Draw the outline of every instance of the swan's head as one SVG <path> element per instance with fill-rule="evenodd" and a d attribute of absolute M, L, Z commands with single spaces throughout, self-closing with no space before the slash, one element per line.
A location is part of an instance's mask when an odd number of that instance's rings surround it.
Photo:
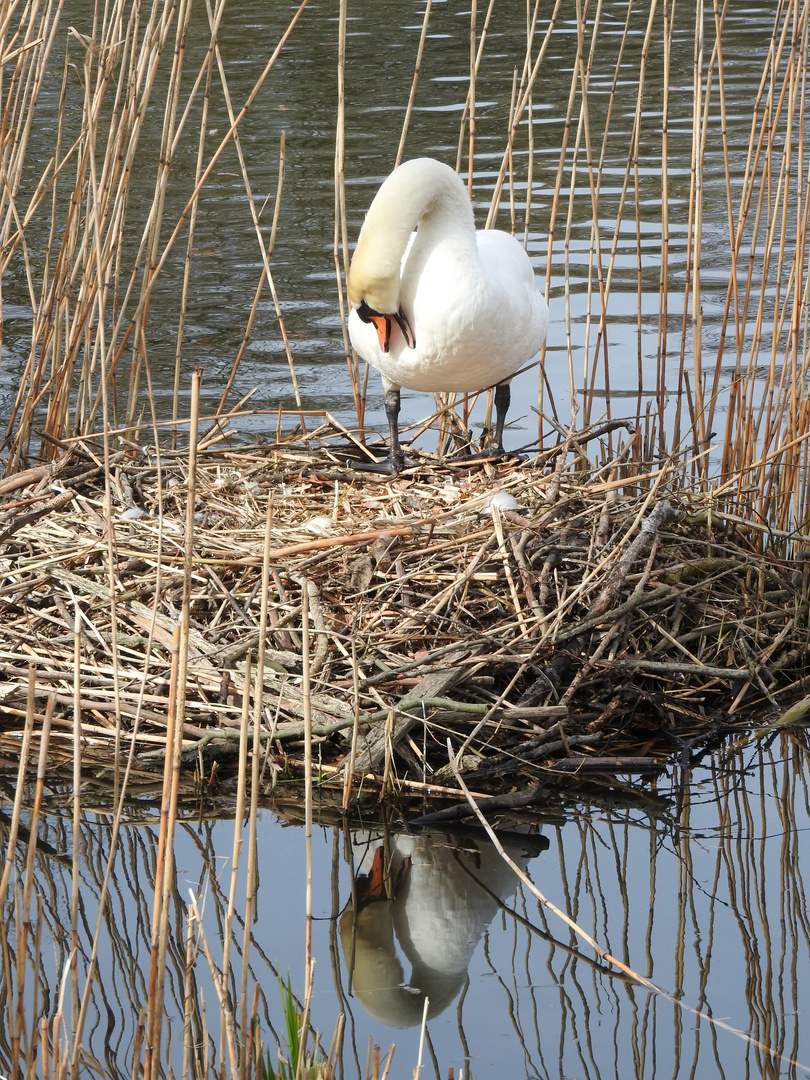
<path fill-rule="evenodd" d="M 359 238 L 351 264 L 347 286 L 349 304 L 356 310 L 361 321 L 373 324 L 376 330 L 381 351 L 385 353 L 389 352 L 394 322 L 399 327 L 409 348 L 415 347 L 414 334 L 399 302 L 400 270 L 400 259 L 392 261 L 367 219 Z"/>
<path fill-rule="evenodd" d="M 400 280 L 403 257 L 412 233 L 421 217 L 435 201 L 435 192 L 425 184 L 425 168 L 432 174 L 431 165 L 445 169 L 439 163 L 418 159 L 399 166 L 382 184 L 370 206 L 353 255 L 347 285 L 349 303 L 363 321 L 375 325 L 381 351 L 389 352 L 394 324 L 400 328 L 408 348 L 415 348 L 413 329 L 400 301 Z"/>

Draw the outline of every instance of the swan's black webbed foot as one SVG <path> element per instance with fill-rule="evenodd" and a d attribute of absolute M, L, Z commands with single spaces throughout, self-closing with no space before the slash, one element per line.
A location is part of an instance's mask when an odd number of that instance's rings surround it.
<path fill-rule="evenodd" d="M 377 461 L 365 460 L 356 460 L 351 463 L 352 468 L 360 471 L 371 472 L 386 475 L 397 475 L 402 472 L 419 466 L 419 461 L 401 451 L 397 457 L 390 453 L 386 457 Z"/>
<path fill-rule="evenodd" d="M 405 470 L 417 467 L 420 462 L 404 453 L 400 444 L 398 428 L 398 418 L 401 404 L 399 386 L 387 386 L 384 395 L 384 405 L 390 431 L 390 451 L 387 457 L 377 462 L 367 461 L 354 462 L 354 467 L 362 471 L 367 471 L 390 475 L 396 475 Z"/>

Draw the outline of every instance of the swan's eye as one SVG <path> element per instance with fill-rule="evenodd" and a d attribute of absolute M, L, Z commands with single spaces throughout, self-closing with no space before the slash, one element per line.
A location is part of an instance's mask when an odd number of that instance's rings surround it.
<path fill-rule="evenodd" d="M 372 309 L 364 299 L 357 308 L 357 313 L 360 319 L 365 323 L 372 323 L 375 317 L 379 317 L 379 313 Z"/>

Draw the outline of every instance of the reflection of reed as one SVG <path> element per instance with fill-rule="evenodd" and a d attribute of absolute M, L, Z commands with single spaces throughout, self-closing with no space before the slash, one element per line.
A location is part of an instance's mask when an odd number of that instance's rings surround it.
<path fill-rule="evenodd" d="M 158 859 L 158 839 L 155 827 L 133 821 L 122 832 L 103 917 L 98 959 L 99 977 L 92 986 L 84 1050 L 100 1060 L 109 1076 L 130 1075 L 133 1048 L 144 1042 L 145 1008 L 150 1000 L 151 905 Z M 18 1051 L 24 1060 L 33 1060 L 38 1027 L 31 1018 L 54 1016 L 63 971 L 70 966 L 71 948 L 70 923 L 71 863 L 59 854 L 72 848 L 69 816 L 53 813 L 40 819 L 34 866 L 37 900 L 34 932 L 28 935 L 25 956 L 17 955 L 11 929 L 18 923 L 22 889 L 17 885 L 3 910 L 1 985 L 4 999 L 10 1003 L 26 998 L 27 1036 L 17 1052 L 12 1043 L 13 1025 L 0 1024 L 1 1071 L 7 1071 Z M 182 1049 L 184 1024 L 188 1029 L 195 1059 L 192 1075 L 207 1075 L 217 1054 L 214 1013 L 203 1002 L 212 995 L 211 977 L 204 962 L 200 965 L 198 937 L 189 958 L 186 953 L 189 884 L 196 896 L 205 897 L 207 931 L 221 942 L 227 920 L 229 895 L 220 888 L 222 854 L 213 843 L 214 822 L 198 821 L 194 827 L 181 822 L 175 847 L 184 852 L 184 866 L 172 887 L 164 1000 L 167 1016 L 181 1019 L 181 1026 L 171 1022 L 171 1046 Z M 107 867 L 112 828 L 109 817 L 84 818 L 78 896 L 77 975 L 80 993 L 89 964 L 99 900 Z M 250 943 L 262 974 L 253 973 L 264 984 L 273 984 L 278 973 L 256 939 Z M 232 1001 L 238 1001 L 239 933 L 233 933 L 234 949 L 238 958 L 229 971 Z M 272 1033 L 268 1004 L 261 989 L 252 1004 L 261 1011 L 262 1028 Z M 23 882 L 27 852 L 22 844 L 13 874 Z M 191 858 L 198 867 L 193 881 L 184 880 Z M 71 1009 L 67 1009 L 66 1027 L 71 1030 Z M 235 913 L 237 927 L 244 929 L 239 912 Z"/>
<path fill-rule="evenodd" d="M 686 775 L 674 786 L 679 795 L 677 816 L 664 829 L 649 824 L 649 864 L 635 834 L 645 823 L 633 814 L 587 819 L 557 831 L 562 881 L 568 913 L 610 951 L 682 1000 L 686 1012 L 625 980 L 618 980 L 592 965 L 583 979 L 580 960 L 573 954 L 558 961 L 556 946 L 549 949 L 548 964 L 560 995 L 560 1057 L 571 1066 L 604 1072 L 604 1047 L 593 1040 L 594 1013 L 612 1015 L 618 1076 L 649 1074 L 661 1067 L 675 1075 L 687 1068 L 698 1074 L 742 1075 L 745 1068 L 760 1076 L 782 1076 L 786 1059 L 808 1059 L 810 1047 L 801 1041 L 801 1015 L 810 992 L 810 931 L 800 863 L 800 830 L 808 829 L 807 739 L 782 736 L 773 748 L 731 751 L 712 762 L 702 777 Z M 544 1059 L 543 1039 L 534 1046 L 538 1063 Z M 516 1021 L 516 1034 L 527 1043 L 526 1033 Z M 554 1072 L 538 1065 L 539 1076 Z M 704 1014 L 695 1021 L 691 1008 Z M 539 923 L 548 930 L 541 909 Z"/>

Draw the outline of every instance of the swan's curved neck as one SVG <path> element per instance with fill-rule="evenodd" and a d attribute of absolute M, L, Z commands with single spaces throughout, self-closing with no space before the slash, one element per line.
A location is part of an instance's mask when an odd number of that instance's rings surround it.
<path fill-rule="evenodd" d="M 364 300 L 377 312 L 393 312 L 398 309 L 401 259 L 413 230 L 419 225 L 421 231 L 437 231 L 444 235 L 467 238 L 475 248 L 475 229 L 472 207 L 462 181 L 450 167 L 434 160 L 422 158 L 406 162 L 392 173 L 382 185 L 372 203 L 360 234 L 352 262 L 348 283 L 349 301 L 355 308 Z"/>

